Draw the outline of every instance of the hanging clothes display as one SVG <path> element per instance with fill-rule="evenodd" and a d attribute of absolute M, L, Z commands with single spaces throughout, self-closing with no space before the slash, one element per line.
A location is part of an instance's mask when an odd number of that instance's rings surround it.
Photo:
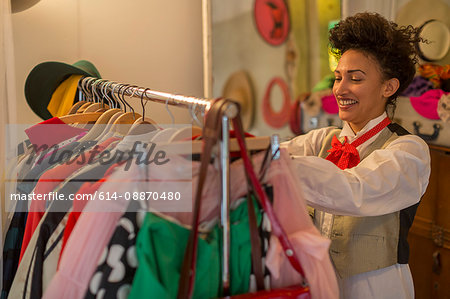
<path fill-rule="evenodd" d="M 251 151 L 255 169 L 263 169 L 265 186 L 271 190 L 274 213 L 293 248 L 293 253 L 304 269 L 304 278 L 292 268 L 291 260 L 273 233 L 259 196 L 247 196 L 246 171 L 240 158 L 238 141 L 230 135 L 228 120 L 240 116 L 232 101 L 223 102 L 228 108 L 217 119 L 223 131 L 214 133 L 216 138 L 222 140 L 220 151 L 212 151 L 213 157 L 206 166 L 207 176 L 200 178 L 202 162 L 197 158 L 203 156 L 205 132 L 211 135 L 211 130 L 194 126 L 164 128 L 146 116 L 145 101 L 151 101 L 187 108 L 196 122 L 198 112 L 208 114 L 215 101 L 169 94 L 92 77 L 71 77 L 70 84 L 79 79 L 76 94 L 82 96 L 70 107 L 65 100 L 64 109 L 39 109 L 35 102 L 32 107 L 44 112 L 48 119 L 25 130 L 30 144 L 16 160 L 10 171 L 17 181 L 10 189 L 27 200 L 18 200 L 14 207 L 3 252 L 4 274 L 2 298 L 140 298 L 144 297 L 173 298 L 177 296 L 180 277 L 193 221 L 198 218 L 199 238 L 193 298 L 208 298 L 247 293 L 262 287 L 254 281 L 259 276 L 252 253 L 249 211 L 254 211 L 261 247 L 256 249 L 260 253 L 266 288 L 278 288 L 307 282 L 313 298 L 336 298 L 338 291 L 334 271 L 328 255 L 329 241 L 322 237 L 309 218 L 300 188 L 289 165 L 287 154 L 267 137 L 246 137 L 247 148 Z M 125 97 L 141 99 L 142 111 L 134 111 Z M 202 203 L 197 216 L 191 209 L 198 189 Z M 59 116 L 49 117 L 51 111 L 58 111 Z M 187 203 L 187 208 L 176 209 Z M 203 188 L 197 189 L 201 180 Z M 249 210 L 248 199 L 253 204 Z M 39 197 L 47 200 L 34 200 Z"/>

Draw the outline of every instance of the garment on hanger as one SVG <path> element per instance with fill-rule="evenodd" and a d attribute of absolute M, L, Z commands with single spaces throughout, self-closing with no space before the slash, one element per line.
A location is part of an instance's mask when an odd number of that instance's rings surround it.
<path fill-rule="evenodd" d="M 66 127 L 67 125 L 62 125 L 58 118 L 53 118 L 32 127 L 27 133 L 32 140 L 41 147 L 32 147 L 38 151 L 32 151 L 30 154 L 36 158 L 23 158 L 21 171 L 18 175 L 19 180 L 16 186 L 14 193 L 27 195 L 31 193 L 40 175 L 47 169 L 56 165 L 55 161 L 60 160 L 60 157 L 55 159 L 54 155 L 43 158 L 39 163 L 32 162 L 38 160 L 37 155 L 42 153 L 43 146 L 48 142 L 53 145 L 58 142 L 55 148 L 64 147 L 64 152 L 69 152 L 77 146 L 77 142 L 73 138 L 81 135 L 85 132 Z M 15 212 L 12 213 L 11 224 L 6 234 L 3 250 L 3 260 L 4 264 L 3 271 L 3 275 L 4 281 L 2 289 L 3 294 L 7 295 L 12 284 L 19 262 L 22 243 L 25 231 L 25 227 L 27 220 L 28 201 L 20 200 L 15 205 Z M 47 132 L 43 135 L 43 131 L 49 125 L 58 125 L 58 133 L 54 135 Z M 71 143 L 66 143 L 66 139 L 71 139 Z"/>
<path fill-rule="evenodd" d="M 179 270 L 184 258 L 184 249 L 186 245 L 190 229 L 174 221 L 170 221 L 163 216 L 152 213 L 148 213 L 138 236 L 137 244 L 138 268 L 128 298 L 140 298 L 147 296 L 158 298 L 175 298 L 178 290 L 177 286 L 179 278 Z M 237 208 L 230 211 L 231 235 L 232 239 L 230 255 L 230 289 L 231 294 L 241 294 L 247 292 L 250 284 L 251 261 L 250 236 L 247 214 L 247 203 L 241 200 Z M 220 225 L 216 224 L 209 231 L 203 231 L 199 243 L 198 260 L 196 270 L 196 279 L 193 298 L 212 298 L 219 297 L 221 288 L 220 270 L 220 246 L 221 232 Z M 261 223 L 261 214 L 256 210 L 258 222 Z M 172 244 L 179 244 L 177 247 Z"/>
<path fill-rule="evenodd" d="M 114 232 L 107 246 L 106 245 L 94 273 L 89 282 L 88 288 L 84 298 L 86 299 L 90 298 L 94 299 L 98 296 L 105 298 L 126 298 L 130 290 L 132 281 L 133 281 L 138 264 L 136 252 L 136 239 L 146 215 L 145 206 L 139 208 L 140 202 L 132 201 L 127 212 L 119 219 Z"/>
<path fill-rule="evenodd" d="M 83 155 L 80 155 L 72 160 L 69 164 L 61 164 L 53 168 L 48 170 L 42 174 L 34 189 L 34 194 L 46 194 L 52 191 L 71 174 L 88 163 L 90 158 L 95 158 L 95 156 L 101 152 L 113 142 L 120 140 L 117 138 L 111 138 L 98 145 Z M 45 207 L 45 201 L 32 201 L 28 215 L 23 242 L 22 241 L 21 256 L 22 256 L 33 233 L 44 213 Z"/>

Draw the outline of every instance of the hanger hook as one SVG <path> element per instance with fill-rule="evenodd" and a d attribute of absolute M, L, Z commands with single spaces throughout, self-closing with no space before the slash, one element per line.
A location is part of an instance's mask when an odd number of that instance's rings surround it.
<path fill-rule="evenodd" d="M 116 102 L 119 109 L 122 109 L 121 104 L 120 106 L 121 100 L 119 96 L 120 89 L 122 87 L 122 84 L 118 83 L 112 88 L 112 92 L 111 94 L 113 98 Z M 115 89 L 118 88 L 119 88 L 119 90 L 117 92 L 117 97 L 116 94 Z"/>
<path fill-rule="evenodd" d="M 193 106 L 191 106 L 189 110 L 191 114 L 192 119 L 194 120 L 199 127 L 203 127 L 203 123 L 199 120 L 196 114 L 196 112 L 198 105 L 197 103 L 194 103 Z"/>
<path fill-rule="evenodd" d="M 78 89 L 78 101 L 82 101 L 83 99 L 84 97 L 85 99 L 84 88 L 83 90 L 84 83 L 86 79 L 86 77 L 82 77 L 78 82 L 77 91 Z"/>
<path fill-rule="evenodd" d="M 102 83 L 103 80 L 102 79 L 98 79 L 93 83 L 92 88 L 93 94 L 94 94 L 96 98 L 98 103 L 102 102 L 102 106 L 104 106 L 104 98 L 99 95 L 97 91 L 98 85 Z"/>
<path fill-rule="evenodd" d="M 130 88 L 134 88 L 132 94 L 131 92 L 130 97 L 133 97 L 136 92 L 136 91 L 138 87 L 139 86 L 133 85 L 129 85 L 131 86 L 126 87 L 124 91 L 124 93 L 129 91 L 127 90 Z M 124 99 L 125 103 L 126 103 L 132 112 L 133 114 L 134 119 L 136 119 L 134 108 L 125 100 L 125 97 Z"/>
<path fill-rule="evenodd" d="M 101 79 L 97 79 L 94 83 L 93 85 L 94 87 L 93 91 L 96 97 L 98 102 L 100 103 L 101 102 L 104 106 L 104 99 L 100 94 L 99 96 L 98 90 L 103 82 L 105 80 Z"/>
<path fill-rule="evenodd" d="M 104 80 L 101 85 L 100 91 L 104 99 L 105 97 L 108 102 L 110 107 L 110 108 L 114 108 L 114 103 L 110 97 L 108 96 L 107 91 L 108 86 L 112 84 L 112 82 L 108 82 L 107 80 Z"/>
<path fill-rule="evenodd" d="M 85 94 L 87 101 L 93 101 L 93 97 L 91 93 L 90 92 L 90 85 L 93 80 L 95 80 L 96 79 L 91 77 L 86 80 L 84 85 L 83 86 L 83 90 Z"/>
<path fill-rule="evenodd" d="M 108 98 L 104 92 L 105 85 L 108 83 L 106 80 L 102 80 L 100 83 L 99 89 L 101 97 L 103 98 L 101 99 L 106 99 L 108 103 L 109 107 L 112 107 L 110 99 Z"/>
<path fill-rule="evenodd" d="M 99 79 L 95 78 L 91 78 L 93 79 L 89 81 L 89 94 L 90 92 L 92 102 L 95 102 L 96 101 L 95 92 L 94 94 L 94 89 L 96 82 Z"/>
<path fill-rule="evenodd" d="M 107 100 L 110 108 L 114 108 L 114 104 L 113 100 L 109 97 L 108 92 L 108 88 L 112 83 L 112 82 L 105 80 L 101 83 L 101 87 L 100 90 L 103 97 L 104 98 Z"/>
<path fill-rule="evenodd" d="M 150 90 L 150 88 L 145 88 L 145 89 L 141 94 L 141 100 L 142 112 L 143 110 L 142 114 L 142 118 L 144 122 L 145 120 L 145 107 L 147 103 L 147 100 L 144 105 L 143 97 L 146 96 L 144 97 L 148 98 L 147 94 L 147 90 Z"/>
<path fill-rule="evenodd" d="M 172 123 L 172 126 L 175 122 L 174 117 L 168 106 L 168 103 L 169 99 L 167 98 L 165 103 L 165 107 L 171 119 Z"/>
<path fill-rule="evenodd" d="M 120 101 L 123 105 L 123 109 L 125 113 L 127 110 L 127 104 L 124 98 L 124 94 L 123 96 L 124 91 L 122 93 L 122 89 L 126 90 L 125 89 L 129 86 L 131 86 L 128 84 L 121 84 L 118 91 L 118 97 Z"/>

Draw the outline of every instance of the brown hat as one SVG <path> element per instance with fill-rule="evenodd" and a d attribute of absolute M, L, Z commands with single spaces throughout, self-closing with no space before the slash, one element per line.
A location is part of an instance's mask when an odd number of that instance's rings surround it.
<path fill-rule="evenodd" d="M 254 115 L 254 95 L 251 80 L 249 76 L 246 71 L 241 70 L 234 73 L 227 80 L 223 89 L 222 96 L 229 99 L 234 100 L 240 104 L 241 109 L 241 113 L 242 123 L 245 131 L 246 130 L 250 129 L 253 123 Z"/>

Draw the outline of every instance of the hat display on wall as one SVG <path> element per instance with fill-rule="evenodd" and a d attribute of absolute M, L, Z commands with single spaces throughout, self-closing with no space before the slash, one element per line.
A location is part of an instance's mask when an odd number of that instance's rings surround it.
<path fill-rule="evenodd" d="M 401 96 L 408 97 L 414 96 L 416 97 L 421 95 L 427 91 L 431 89 L 433 89 L 433 83 L 421 76 L 415 76 L 410 84 L 401 94 Z"/>
<path fill-rule="evenodd" d="M 240 104 L 241 109 L 241 113 L 242 123 L 245 131 L 246 130 L 250 129 L 253 123 L 254 115 L 254 94 L 251 80 L 249 76 L 246 71 L 240 70 L 230 75 L 225 84 L 223 89 L 222 96 L 226 98 L 234 100 Z"/>
<path fill-rule="evenodd" d="M 264 121 L 270 126 L 274 128 L 281 128 L 289 122 L 290 110 L 291 109 L 289 88 L 287 84 L 282 77 L 273 77 L 270 81 L 266 88 L 262 103 L 262 112 Z M 272 91 L 275 86 L 277 86 L 281 89 L 282 95 L 282 99 L 276 98 L 273 100 L 279 102 L 283 102 L 280 111 L 274 111 L 272 104 Z"/>
<path fill-rule="evenodd" d="M 288 7 L 285 0 L 256 0 L 254 3 L 254 18 L 258 32 L 265 41 L 274 46 L 280 45 L 286 41 L 290 28 L 290 19 Z"/>
<path fill-rule="evenodd" d="M 27 78 L 25 84 L 25 94 L 26 100 L 31 109 L 40 117 L 45 120 L 54 117 L 47 108 L 54 92 L 61 83 L 72 75 L 93 76 L 93 77 L 102 78 L 96 68 L 91 62 L 85 60 L 81 60 L 71 65 L 66 63 L 52 61 L 40 63 L 32 69 Z"/>
<path fill-rule="evenodd" d="M 437 112 L 441 120 L 447 123 L 450 123 L 450 93 L 448 94 L 446 94 L 442 95 L 438 102 Z"/>
<path fill-rule="evenodd" d="M 322 96 L 321 100 L 322 104 L 322 108 L 326 113 L 331 114 L 336 114 L 339 112 L 339 108 L 336 99 L 330 88 L 329 93 L 329 94 Z"/>
<path fill-rule="evenodd" d="M 426 118 L 436 120 L 440 119 L 437 110 L 438 102 L 441 97 L 447 93 L 440 89 L 432 89 L 417 97 L 410 97 L 410 101 L 412 106 L 417 113 Z"/>
<path fill-rule="evenodd" d="M 410 1 L 401 6 L 396 17 L 396 23 L 402 26 L 412 25 L 415 27 L 420 28 L 419 35 L 430 42 L 427 43 L 420 43 L 416 45 L 419 51 L 419 54 L 422 59 L 426 61 L 437 61 L 442 59 L 448 54 L 450 46 L 450 6 L 442 0 L 410 0 Z"/>
<path fill-rule="evenodd" d="M 424 22 L 419 28 L 419 34 L 426 42 L 420 43 L 416 45 L 419 55 L 419 57 L 426 61 L 432 62 L 441 60 L 445 57 L 450 48 L 450 30 L 448 26 L 443 22 L 439 20 L 432 19 Z"/>

